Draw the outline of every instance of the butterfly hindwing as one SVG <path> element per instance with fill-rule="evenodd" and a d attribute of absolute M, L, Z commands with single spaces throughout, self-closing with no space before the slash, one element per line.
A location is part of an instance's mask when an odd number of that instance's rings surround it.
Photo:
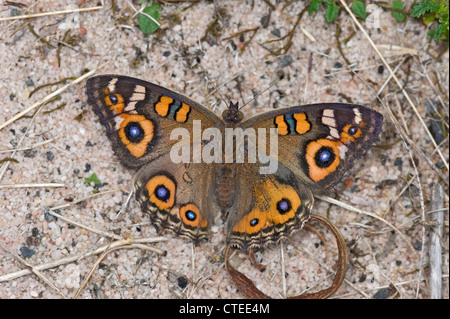
<path fill-rule="evenodd" d="M 227 244 L 245 250 L 266 245 L 268 243 L 275 242 L 287 236 L 294 230 L 302 227 L 303 223 L 308 220 L 314 199 L 312 193 L 292 172 L 279 162 L 276 173 L 269 175 L 261 175 L 258 164 L 246 164 L 236 164 L 236 173 L 238 178 L 237 185 L 239 196 L 236 200 L 234 206 L 229 211 L 227 223 Z"/>
<path fill-rule="evenodd" d="M 184 237 L 189 238 L 197 242 L 208 238 L 208 231 L 214 219 L 213 213 L 218 211 L 211 199 L 214 195 L 214 191 L 209 181 L 213 179 L 214 165 L 199 168 L 199 163 L 183 164 L 174 164 L 170 158 L 170 154 L 166 154 L 146 165 L 141 168 L 135 177 L 134 186 L 137 200 L 140 204 L 143 211 L 149 214 L 150 218 L 157 229 L 168 229 Z"/>

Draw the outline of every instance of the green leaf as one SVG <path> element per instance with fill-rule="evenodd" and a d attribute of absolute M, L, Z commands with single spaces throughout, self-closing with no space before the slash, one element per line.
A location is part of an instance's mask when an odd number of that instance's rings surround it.
<path fill-rule="evenodd" d="M 142 32 L 146 34 L 150 34 L 156 31 L 159 27 L 159 22 L 157 23 L 158 20 L 160 16 L 159 9 L 160 11 L 160 7 L 158 4 L 154 3 L 150 6 L 146 6 L 143 11 L 146 14 L 139 14 L 138 19 L 138 25 Z M 152 17 L 153 19 L 149 18 L 148 16 Z"/>
<path fill-rule="evenodd" d="M 448 41 L 448 30 L 446 26 L 442 24 L 439 24 L 436 28 L 429 31 L 428 34 L 431 37 L 435 40 L 437 41 L 443 39 L 447 39 Z"/>
<path fill-rule="evenodd" d="M 353 11 L 355 15 L 364 20 L 366 19 L 367 15 L 366 8 L 364 3 L 360 1 L 354 1 L 352 4 L 352 11 Z"/>
<path fill-rule="evenodd" d="M 101 183 L 96 174 L 95 173 L 93 174 L 89 177 L 85 178 L 85 182 L 90 185 L 92 182 L 96 185 L 100 184 Z"/>
<path fill-rule="evenodd" d="M 439 3 L 429 0 L 419 2 L 415 3 L 410 14 L 413 17 L 420 17 L 424 15 L 429 12 L 434 12 L 438 11 L 440 7 Z"/>
<path fill-rule="evenodd" d="M 406 16 L 404 13 L 396 11 L 394 11 L 393 10 L 392 15 L 397 21 L 402 22 L 405 20 Z M 400 0 L 395 0 L 392 4 L 392 8 L 395 9 L 399 10 L 403 10 L 405 7 L 404 3 Z"/>
<path fill-rule="evenodd" d="M 339 8 L 337 7 L 335 3 L 331 3 L 333 4 L 327 6 L 325 17 L 327 22 L 331 23 L 332 22 L 335 20 L 339 12 Z"/>
<path fill-rule="evenodd" d="M 320 2 L 320 0 L 311 0 L 309 6 L 309 10 L 308 8 L 309 15 L 311 15 L 315 12 L 319 10 Z"/>

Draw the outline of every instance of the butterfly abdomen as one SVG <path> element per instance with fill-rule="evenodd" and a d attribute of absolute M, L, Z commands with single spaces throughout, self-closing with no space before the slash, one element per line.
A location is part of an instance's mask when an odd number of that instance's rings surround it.
<path fill-rule="evenodd" d="M 217 203 L 221 208 L 228 208 L 232 206 L 234 202 L 236 193 L 236 180 L 235 176 L 236 172 L 224 165 L 216 168 L 215 181 L 215 192 Z"/>

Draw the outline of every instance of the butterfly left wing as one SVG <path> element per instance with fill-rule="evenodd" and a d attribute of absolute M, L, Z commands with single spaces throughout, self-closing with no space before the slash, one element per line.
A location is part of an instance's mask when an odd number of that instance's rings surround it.
<path fill-rule="evenodd" d="M 303 183 L 315 193 L 322 193 L 337 183 L 351 166 L 354 160 L 359 157 L 377 140 L 382 128 L 383 118 L 381 114 L 376 111 L 363 106 L 337 103 L 325 103 L 292 107 L 266 112 L 251 118 L 242 124 L 243 128 L 266 129 L 266 140 L 269 141 L 271 128 L 277 129 L 278 149 L 276 160 L 283 164 L 297 176 L 301 179 Z M 270 155 L 270 145 L 267 144 L 266 153 Z"/>
<path fill-rule="evenodd" d="M 202 132 L 206 128 L 223 126 L 223 122 L 211 111 L 197 102 L 181 94 L 151 83 L 131 77 L 114 75 L 100 75 L 89 78 L 86 85 L 86 90 L 88 97 L 88 102 L 99 117 L 101 123 L 105 126 L 107 134 L 112 143 L 113 150 L 123 165 L 130 168 L 137 168 L 169 152 L 178 141 L 171 138 L 171 133 L 176 129 L 182 129 L 193 139 L 197 138 L 199 133 L 194 132 L 194 121 L 200 119 L 198 132 Z"/>
<path fill-rule="evenodd" d="M 215 213 L 219 210 L 210 199 L 214 197 L 214 190 L 210 182 L 213 178 L 215 164 L 206 165 L 202 163 L 176 164 L 170 158 L 170 154 L 166 154 L 143 166 L 138 172 L 134 181 L 134 187 L 136 194 L 136 198 L 144 212 L 149 214 L 151 220 L 156 228 L 160 230 L 167 229 L 181 236 L 192 239 L 196 243 L 208 238 L 209 228 L 213 224 Z"/>

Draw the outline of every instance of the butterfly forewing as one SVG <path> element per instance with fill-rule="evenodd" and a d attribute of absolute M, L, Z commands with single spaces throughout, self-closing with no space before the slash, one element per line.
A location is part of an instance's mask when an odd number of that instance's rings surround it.
<path fill-rule="evenodd" d="M 107 134 L 113 144 L 113 148 L 123 165 L 133 168 L 137 168 L 170 151 L 173 145 L 177 143 L 177 139 L 171 139 L 171 133 L 176 129 L 184 129 L 187 136 L 191 139 L 198 137 L 194 131 L 193 120 L 199 120 L 199 132 L 209 127 L 221 127 L 222 121 L 212 112 L 200 104 L 178 93 L 148 82 L 129 77 L 112 75 L 101 75 L 89 79 L 86 85 L 89 104 L 93 106 L 102 123 L 106 128 Z"/>
<path fill-rule="evenodd" d="M 383 118 L 379 113 L 366 107 L 355 105 L 332 103 L 328 104 L 319 104 L 291 107 L 267 112 L 256 116 L 243 123 L 243 127 L 262 128 L 266 128 L 269 135 L 269 128 L 276 128 L 278 133 L 278 146 L 277 159 L 299 177 L 308 188 L 318 193 L 322 193 L 337 183 L 344 174 L 351 166 L 354 159 L 358 157 L 376 141 L 381 130 Z M 268 144 L 266 153 L 270 153 Z"/>

